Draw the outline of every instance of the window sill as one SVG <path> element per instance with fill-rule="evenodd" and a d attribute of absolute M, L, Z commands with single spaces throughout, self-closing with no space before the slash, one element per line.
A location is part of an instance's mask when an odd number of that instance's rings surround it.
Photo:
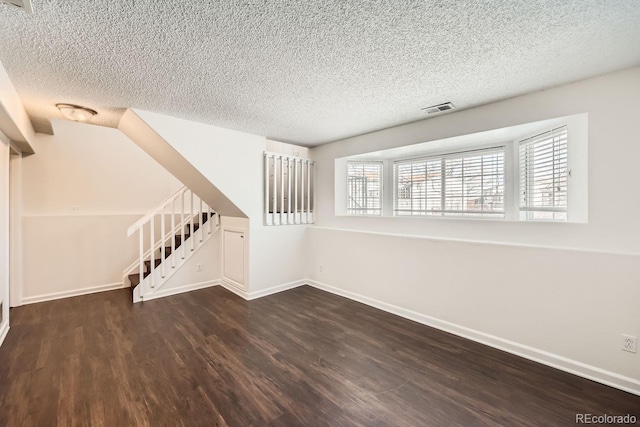
<path fill-rule="evenodd" d="M 580 224 L 585 225 L 589 223 L 586 221 L 557 220 L 547 220 L 541 219 L 531 220 L 509 219 L 505 218 L 471 217 L 441 216 L 407 216 L 385 215 L 359 215 L 336 213 L 335 218 L 376 218 L 380 219 L 407 220 L 428 220 L 445 221 L 449 220 L 458 221 L 472 221 L 485 222 L 508 223 L 537 224 Z"/>

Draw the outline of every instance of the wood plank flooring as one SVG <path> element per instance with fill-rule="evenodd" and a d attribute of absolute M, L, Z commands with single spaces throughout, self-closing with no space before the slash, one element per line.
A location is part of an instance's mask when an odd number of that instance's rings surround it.
<path fill-rule="evenodd" d="M 0 351 L 0 426 L 386 426 L 565 426 L 574 424 L 576 413 L 640 415 L 640 398 L 356 303 L 306 286 L 247 303 L 220 286 L 132 306 L 129 290 L 115 291 L 20 307 L 11 310 L 11 329 Z"/>

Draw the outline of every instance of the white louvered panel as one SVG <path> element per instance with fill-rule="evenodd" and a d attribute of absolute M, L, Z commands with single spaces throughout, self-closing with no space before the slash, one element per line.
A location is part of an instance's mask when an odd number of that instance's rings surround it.
<path fill-rule="evenodd" d="M 313 223 L 315 205 L 314 190 L 314 171 L 315 163 L 307 159 L 264 152 L 264 163 L 264 225 L 288 225 Z"/>

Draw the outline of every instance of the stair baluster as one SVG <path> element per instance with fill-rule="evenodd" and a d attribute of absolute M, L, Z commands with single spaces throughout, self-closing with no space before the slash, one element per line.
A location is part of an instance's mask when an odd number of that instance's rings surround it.
<path fill-rule="evenodd" d="M 175 247 L 177 235 L 175 229 L 175 200 L 174 198 L 171 202 L 171 253 L 174 254 L 176 249 L 176 245 Z M 175 257 L 172 257 L 172 264 L 171 266 L 173 270 L 175 267 Z"/>
<path fill-rule="evenodd" d="M 161 218 L 161 232 L 160 234 L 162 240 L 166 234 L 165 220 L 166 212 L 166 207 L 163 207 L 160 212 Z M 163 261 L 166 257 L 166 244 L 163 242 L 161 242 L 161 255 L 160 259 Z M 165 263 L 161 262 L 161 277 L 164 278 L 165 276 Z"/>
<path fill-rule="evenodd" d="M 154 252 L 155 244 L 155 214 L 151 216 L 150 223 L 150 246 L 151 250 L 150 259 L 150 270 L 152 270 L 155 265 L 155 250 Z M 155 287 L 154 279 L 154 275 L 150 274 L 151 277 L 150 282 L 151 289 Z M 140 281 L 142 282 L 144 276 L 141 276 Z"/>
<path fill-rule="evenodd" d="M 201 199 L 200 198 L 199 205 L 199 226 L 202 227 L 203 227 L 204 222 L 203 219 L 204 218 L 203 211 L 203 203 Z M 203 235 L 201 232 L 200 237 L 200 242 L 204 241 L 203 240 Z"/>
<path fill-rule="evenodd" d="M 209 227 L 208 234 L 210 234 L 212 233 L 213 221 L 211 220 L 212 218 L 211 209 L 207 204 L 207 210 L 209 217 Z"/>
<path fill-rule="evenodd" d="M 140 253 L 139 260 L 139 279 L 140 283 L 143 280 L 145 268 L 144 263 L 144 226 L 139 227 L 139 255 Z M 143 296 L 143 289 L 141 286 L 141 291 L 140 295 Z"/>
<path fill-rule="evenodd" d="M 184 191 L 181 195 L 181 224 L 185 225 L 185 202 L 184 197 L 185 199 Z M 181 243 L 181 256 L 183 260 L 185 257 L 185 249 L 186 245 Z M 181 231 L 183 238 L 183 243 L 184 241 L 184 226 L 183 226 Z"/>
<path fill-rule="evenodd" d="M 194 207 L 193 192 L 190 191 L 190 235 L 193 235 L 195 231 L 194 228 Z M 191 251 L 195 250 L 194 249 L 194 241 L 195 240 L 191 239 Z"/>
<path fill-rule="evenodd" d="M 133 288 L 139 287 L 134 293 L 134 301 L 142 301 L 144 295 L 154 294 L 166 281 L 203 243 L 219 229 L 220 222 L 218 216 L 207 204 L 187 188 L 183 187 L 152 210 L 128 229 L 128 237 L 139 231 L 139 258 L 125 270 L 124 274 Z M 189 207 L 185 206 L 185 197 L 188 198 Z M 208 220 L 210 227 L 202 228 Z M 215 224 L 210 220 L 216 215 Z M 146 238 L 146 226 L 150 235 Z M 195 234 L 197 229 L 201 229 L 199 235 Z M 145 249 L 145 241 L 150 245 Z M 175 250 L 182 246 L 179 253 Z M 170 262 L 171 269 L 166 270 Z M 160 215 L 159 220 L 155 217 Z"/>

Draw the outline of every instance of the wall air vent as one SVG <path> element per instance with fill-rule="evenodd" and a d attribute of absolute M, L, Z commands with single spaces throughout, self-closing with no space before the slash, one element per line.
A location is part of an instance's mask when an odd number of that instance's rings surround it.
<path fill-rule="evenodd" d="M 448 103 L 445 103 L 429 107 L 422 108 L 421 110 L 427 114 L 428 115 L 432 115 L 441 113 L 449 111 L 455 109 L 455 106 L 450 102 L 446 102 Z"/>
<path fill-rule="evenodd" d="M 32 7 L 31 0 L 0 0 L 0 4 L 5 4 L 16 8 L 21 9 L 28 13 L 32 13 L 33 11 Z"/>

